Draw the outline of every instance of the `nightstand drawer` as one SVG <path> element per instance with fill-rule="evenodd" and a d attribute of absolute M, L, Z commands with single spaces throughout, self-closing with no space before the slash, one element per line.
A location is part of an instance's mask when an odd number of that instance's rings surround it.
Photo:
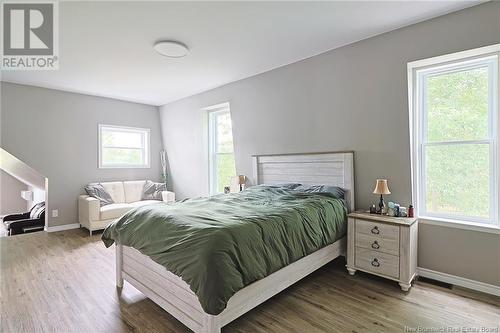
<path fill-rule="evenodd" d="M 355 266 L 363 270 L 383 275 L 397 279 L 399 278 L 399 256 L 392 255 L 384 253 L 374 251 L 358 247 L 356 247 L 355 252 Z"/>
<path fill-rule="evenodd" d="M 364 234 L 378 237 L 384 239 L 390 239 L 394 240 L 399 241 L 399 226 L 387 224 L 368 221 L 356 219 L 356 234 Z"/>
<path fill-rule="evenodd" d="M 399 241 L 397 240 L 385 238 L 378 237 L 377 235 L 370 235 L 359 233 L 356 237 L 356 242 L 355 246 L 358 247 L 368 249 L 373 251 L 386 253 L 398 256 L 399 254 Z"/>

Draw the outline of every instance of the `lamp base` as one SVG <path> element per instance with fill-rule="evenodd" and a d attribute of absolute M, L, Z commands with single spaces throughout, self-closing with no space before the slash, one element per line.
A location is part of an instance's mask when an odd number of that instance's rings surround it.
<path fill-rule="evenodd" d="M 382 193 L 380 196 L 379 207 L 378 211 L 377 209 L 377 214 L 383 215 L 384 214 L 385 214 L 386 207 L 383 197 Z"/>

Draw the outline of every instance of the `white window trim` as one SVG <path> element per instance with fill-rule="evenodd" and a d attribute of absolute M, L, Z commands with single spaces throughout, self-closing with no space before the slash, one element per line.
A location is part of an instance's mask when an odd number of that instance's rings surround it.
<path fill-rule="evenodd" d="M 98 124 L 98 169 L 139 169 L 150 168 L 150 156 L 151 158 L 150 149 L 150 128 L 143 128 L 102 124 Z M 140 132 L 138 131 L 146 133 L 145 138 L 144 146 L 145 160 L 146 164 L 137 165 L 123 164 L 111 164 L 103 165 L 102 156 L 102 149 L 101 140 L 102 128 L 115 128 L 118 130 Z M 128 149 L 135 149 L 128 147 L 122 147 Z M 111 147 L 114 148 L 121 148 L 119 147 Z M 139 149 L 143 148 L 136 148 Z"/>
<path fill-rule="evenodd" d="M 500 187 L 500 154 L 498 145 L 500 144 L 500 115 L 498 96 L 500 96 L 500 87 L 499 82 L 492 82 L 497 94 L 494 97 L 492 114 L 489 115 L 493 117 L 491 124 L 494 127 L 489 129 L 493 132 L 495 141 L 492 147 L 492 164 L 494 176 L 492 180 L 492 185 L 494 190 L 493 205 L 493 223 L 478 222 L 468 218 L 462 219 L 453 219 L 436 216 L 428 216 L 420 213 L 421 197 L 421 183 L 423 179 L 421 172 L 421 154 L 420 150 L 422 139 L 418 136 L 423 132 L 419 130 L 422 125 L 421 115 L 419 113 L 419 102 L 417 98 L 419 91 L 417 71 L 423 71 L 428 68 L 438 65 L 442 65 L 443 69 L 457 62 L 472 62 L 477 61 L 477 59 L 496 56 L 498 60 L 496 64 L 497 78 L 500 77 L 500 66 L 497 65 L 500 60 L 500 44 L 496 44 L 489 46 L 412 62 L 408 63 L 408 88 L 411 164 L 412 194 L 416 215 L 423 224 L 428 224 L 493 233 L 500 233 L 500 210 L 498 207 L 498 202 Z"/>
<path fill-rule="evenodd" d="M 213 152 L 215 152 L 217 139 L 216 134 L 217 133 L 213 116 L 215 114 L 230 113 L 230 106 L 229 102 L 219 104 L 215 105 L 202 109 L 206 112 L 208 121 L 208 176 L 208 189 L 209 195 L 213 195 L 220 194 L 217 192 L 216 161 L 215 157 L 217 154 Z M 234 141 L 233 143 L 233 155 L 234 153 Z"/>

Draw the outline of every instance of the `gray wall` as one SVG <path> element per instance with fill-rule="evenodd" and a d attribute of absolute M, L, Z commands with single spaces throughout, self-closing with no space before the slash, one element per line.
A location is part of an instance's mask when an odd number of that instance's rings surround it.
<path fill-rule="evenodd" d="M 0 215 L 5 215 L 9 214 L 26 212 L 28 207 L 28 202 L 20 197 L 22 191 L 28 190 L 28 186 L 0 169 Z"/>
<path fill-rule="evenodd" d="M 48 178 L 48 211 L 50 216 L 53 209 L 59 209 L 59 218 L 49 218 L 49 226 L 78 223 L 77 206 L 78 195 L 83 192 L 83 186 L 89 182 L 101 181 L 145 179 L 160 180 L 159 152 L 162 146 L 158 111 L 156 107 L 110 99 L 41 88 L 13 84 L 2 82 L 1 87 L 1 146 Z M 151 169 L 98 169 L 98 123 L 151 128 Z"/>
<path fill-rule="evenodd" d="M 372 193 L 376 178 L 387 178 L 392 194 L 387 198 L 408 205 L 411 200 L 406 63 L 411 61 L 483 46 L 500 42 L 500 2 L 485 4 L 404 28 L 331 51 L 323 54 L 163 106 L 160 110 L 163 132 L 163 142 L 168 154 L 173 185 L 178 197 L 206 195 L 208 188 L 205 142 L 203 138 L 204 126 L 201 108 L 228 101 L 231 106 L 237 172 L 248 176 L 252 175 L 251 154 L 355 150 L 356 206 L 364 209 L 378 200 Z M 495 235 L 426 225 L 420 231 L 419 266 L 490 283 L 500 286 L 499 236 Z M 473 259 L 474 264 L 456 264 L 464 258 Z"/>

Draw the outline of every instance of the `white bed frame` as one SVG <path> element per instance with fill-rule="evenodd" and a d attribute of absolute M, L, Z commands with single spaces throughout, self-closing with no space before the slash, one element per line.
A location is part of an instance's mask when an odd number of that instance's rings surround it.
<path fill-rule="evenodd" d="M 221 328 L 250 310 L 344 253 L 346 248 L 346 241 L 345 237 L 317 251 L 242 289 L 231 297 L 225 310 L 217 316 L 209 315 L 203 311 L 197 297 L 191 290 L 187 283 L 135 249 L 117 244 L 116 249 L 116 286 L 122 288 L 124 279 L 193 331 L 197 333 L 221 333 Z M 343 187 L 347 192 L 346 196 L 350 209 L 354 211 L 354 185 L 353 152 L 331 152 L 327 153 L 319 153 L 253 156 L 254 162 L 254 184 L 273 184 L 295 182 L 306 184 L 323 184 Z"/>

